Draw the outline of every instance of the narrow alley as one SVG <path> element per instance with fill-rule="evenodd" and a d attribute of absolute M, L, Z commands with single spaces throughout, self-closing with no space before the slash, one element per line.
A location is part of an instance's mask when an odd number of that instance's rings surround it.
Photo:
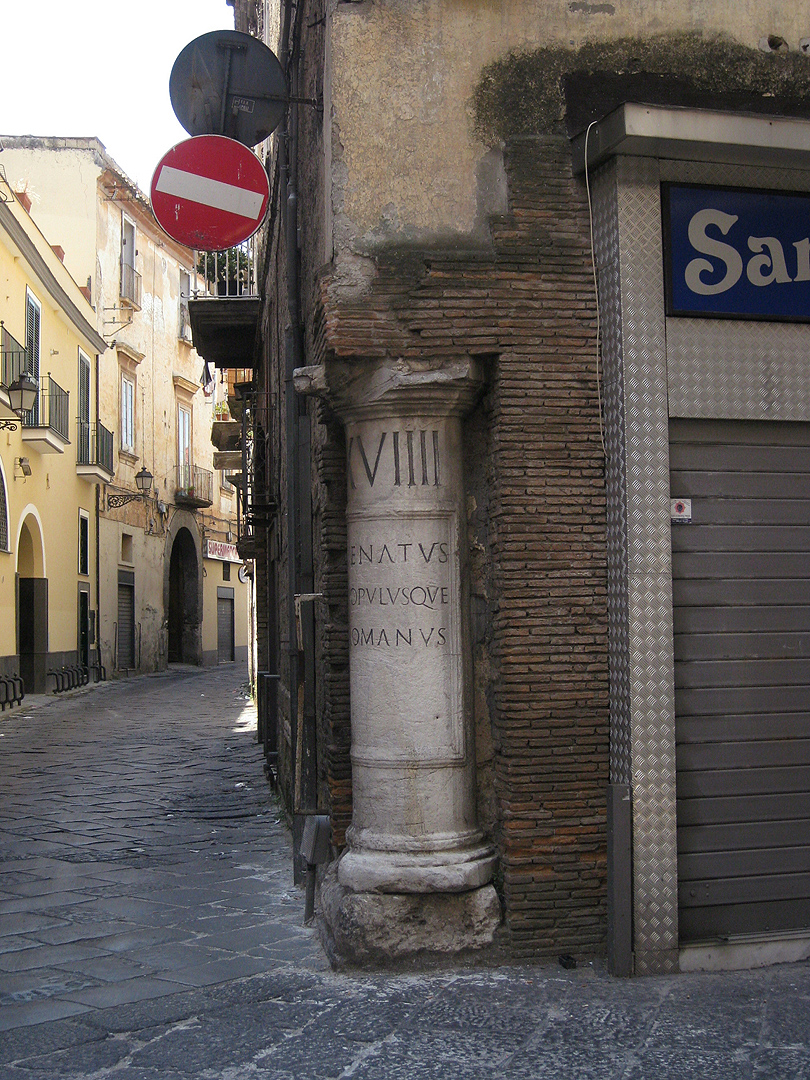
<path fill-rule="evenodd" d="M 296 1080 L 420 1078 L 595 1078 L 617 1080 L 716 1077 L 722 1080 L 810 1077 L 810 965 L 805 963 L 750 972 L 615 980 L 587 961 L 568 971 L 554 963 L 404 975 L 333 973 L 313 928 L 303 927 L 304 895 L 292 882 L 290 838 L 265 779 L 243 669 L 230 665 L 212 669 L 175 668 L 167 673 L 101 685 L 69 697 L 30 700 L 0 718 L 0 1070 L 3 1080 Z"/>

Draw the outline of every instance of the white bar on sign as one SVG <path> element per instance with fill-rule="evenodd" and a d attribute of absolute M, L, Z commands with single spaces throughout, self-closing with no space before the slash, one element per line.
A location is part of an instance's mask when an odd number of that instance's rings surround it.
<path fill-rule="evenodd" d="M 182 198 L 253 220 L 259 218 L 264 198 L 263 194 L 192 173 L 180 170 L 164 165 L 162 169 L 155 188 L 159 192 Z"/>

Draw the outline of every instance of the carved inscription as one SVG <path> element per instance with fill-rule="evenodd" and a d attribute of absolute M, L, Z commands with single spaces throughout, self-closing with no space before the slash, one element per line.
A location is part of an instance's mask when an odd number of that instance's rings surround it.
<path fill-rule="evenodd" d="M 353 491 L 358 485 L 357 481 L 366 482 L 373 488 L 382 462 L 385 481 L 394 487 L 441 486 L 440 471 L 440 446 L 438 430 L 381 431 L 376 446 L 366 446 L 361 435 L 352 436 L 348 443 L 347 454 L 349 481 Z"/>
<path fill-rule="evenodd" d="M 363 760 L 387 761 L 420 759 L 425 747 L 431 747 L 430 757 L 456 760 L 463 752 L 460 682 L 461 670 L 455 518 L 451 514 L 419 514 L 411 516 L 359 515 L 349 519 L 349 627 L 351 647 L 352 722 L 358 745 L 364 745 Z M 373 475 L 375 461 L 368 460 Z"/>
<path fill-rule="evenodd" d="M 350 566 L 367 571 L 374 567 L 388 568 L 399 567 L 402 572 L 390 583 L 365 572 L 354 576 L 362 578 L 363 583 L 350 587 L 350 606 L 353 611 L 351 639 L 353 645 L 380 648 L 440 648 L 448 644 L 447 624 L 451 597 L 451 588 L 446 574 L 441 574 L 442 580 L 429 580 L 420 575 L 448 567 L 450 559 L 449 544 L 443 540 L 379 541 L 369 540 L 351 544 L 349 554 Z"/>
<path fill-rule="evenodd" d="M 411 564 L 422 565 L 418 554 L 425 563 L 430 564 L 433 559 L 438 563 L 446 563 L 450 560 L 447 542 L 435 541 L 426 543 L 418 542 L 385 542 L 381 544 L 370 541 L 364 545 L 360 543 L 350 545 L 350 566 L 361 566 L 365 563 L 394 564 L 398 562 L 405 563 L 409 562 L 409 551 L 411 551 Z"/>

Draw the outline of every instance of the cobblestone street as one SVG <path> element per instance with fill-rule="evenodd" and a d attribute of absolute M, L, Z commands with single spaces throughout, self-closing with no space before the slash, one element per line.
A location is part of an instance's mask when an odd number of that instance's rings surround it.
<path fill-rule="evenodd" d="M 227 666 L 208 670 L 178 668 L 163 674 L 101 685 L 71 696 L 31 700 L 0 718 L 0 1076 L 5 1080 L 287 1080 L 423 1078 L 567 1078 L 627 1080 L 709 1077 L 721 1080 L 810 1077 L 810 965 L 805 963 L 755 971 L 619 981 L 587 962 L 568 972 L 554 964 L 405 975 L 333 973 L 313 928 L 303 927 L 304 895 L 292 882 L 290 837 L 265 780 L 244 670 Z"/>

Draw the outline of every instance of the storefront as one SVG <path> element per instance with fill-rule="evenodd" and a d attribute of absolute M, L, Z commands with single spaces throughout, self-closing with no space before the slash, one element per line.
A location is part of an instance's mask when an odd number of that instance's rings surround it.
<path fill-rule="evenodd" d="M 611 653 L 610 948 L 616 970 L 640 973 L 710 966 L 735 966 L 810 955 L 810 577 L 810 154 L 810 122 L 792 119 L 625 105 L 590 129 L 574 146 L 581 173 L 587 160 L 602 331 L 602 395 L 605 423 Z"/>
<path fill-rule="evenodd" d="M 235 544 L 229 541 L 207 538 L 203 541 L 204 579 L 204 604 L 210 627 L 204 634 L 203 662 L 207 665 L 229 663 L 238 660 L 243 663 L 247 658 L 247 574 Z"/>

